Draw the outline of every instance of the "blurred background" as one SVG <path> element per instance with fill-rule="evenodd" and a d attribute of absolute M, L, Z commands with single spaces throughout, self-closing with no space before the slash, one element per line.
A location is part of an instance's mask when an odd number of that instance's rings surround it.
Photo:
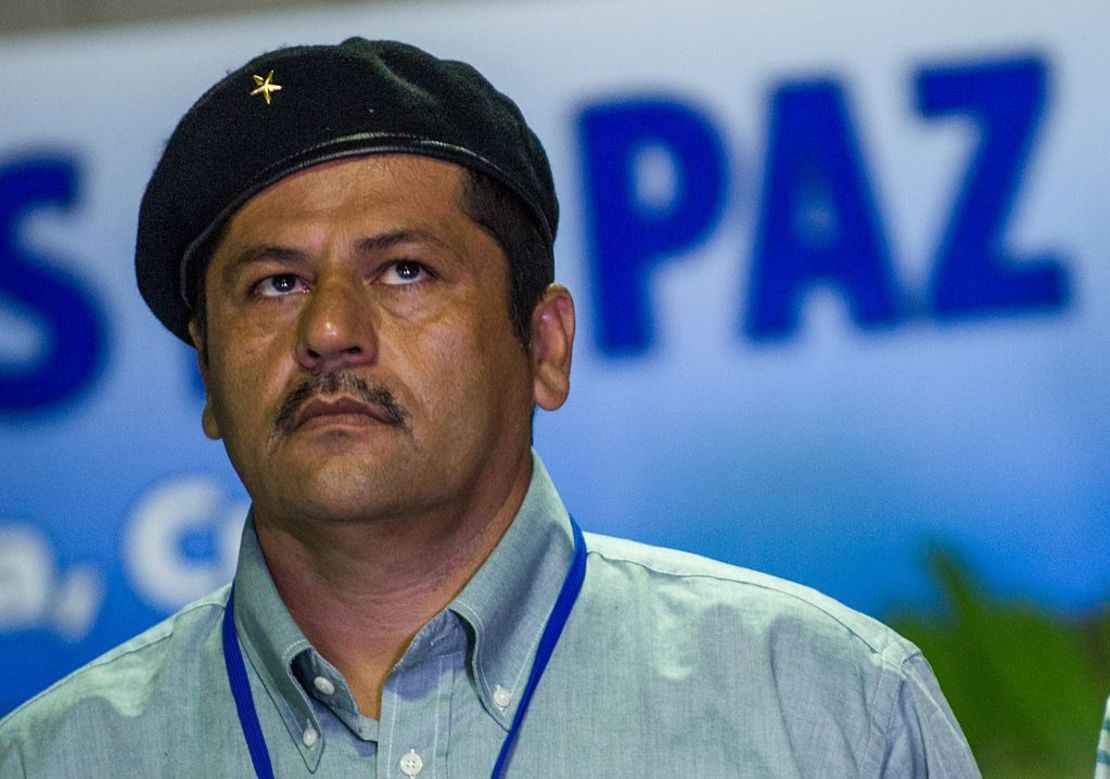
<path fill-rule="evenodd" d="M 905 2 L 512 2 L 508 0 L 344 4 L 247 0 L 1 0 L 0 5 L 0 669 L 0 716 L 88 660 L 229 579 L 247 499 L 221 451 L 200 432 L 201 391 L 193 353 L 158 326 L 134 288 L 132 256 L 138 201 L 175 121 L 209 85 L 259 52 L 284 44 L 339 41 L 350 35 L 397 38 L 475 65 L 519 103 L 551 155 L 564 213 L 556 249 L 559 276 L 576 294 L 580 325 L 571 402 L 537 418 L 536 446 L 584 529 L 685 549 L 800 581 L 894 625 L 925 650 L 987 776 L 1087 776 L 1110 679 L 1110 180 L 1109 6 L 1103 2 L 1005 4 L 980 0 Z"/>

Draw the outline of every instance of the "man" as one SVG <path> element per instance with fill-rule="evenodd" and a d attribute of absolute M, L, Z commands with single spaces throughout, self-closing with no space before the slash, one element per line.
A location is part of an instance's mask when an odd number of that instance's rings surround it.
<path fill-rule="evenodd" d="M 162 323 L 195 346 L 207 390 L 204 432 L 222 441 L 252 500 L 233 586 L 201 600 L 59 683 L 0 723 L 0 772 L 5 776 L 637 776 L 975 776 L 975 763 L 928 667 L 915 648 L 885 627 L 805 588 L 697 557 L 578 532 L 530 445 L 533 409 L 557 409 L 567 397 L 575 321 L 571 295 L 553 281 L 552 248 L 559 213 L 546 155 L 514 105 L 471 69 L 396 43 L 351 40 L 341 45 L 280 50 L 257 58 L 213 87 L 180 122 L 147 189 L 140 218 L 136 258 L 140 290 Z"/>

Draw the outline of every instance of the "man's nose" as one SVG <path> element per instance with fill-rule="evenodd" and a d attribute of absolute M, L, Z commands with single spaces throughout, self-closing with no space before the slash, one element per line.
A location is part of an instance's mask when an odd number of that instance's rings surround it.
<path fill-rule="evenodd" d="M 364 290 L 356 280 L 339 277 L 317 279 L 318 283 L 308 295 L 308 300 L 302 309 L 298 325 L 297 358 L 302 367 L 313 372 L 328 372 L 357 365 L 371 364 L 377 360 L 377 327 L 376 316 Z"/>

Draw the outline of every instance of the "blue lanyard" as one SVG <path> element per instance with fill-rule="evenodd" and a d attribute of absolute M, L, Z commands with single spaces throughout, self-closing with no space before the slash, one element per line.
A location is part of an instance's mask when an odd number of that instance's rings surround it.
<path fill-rule="evenodd" d="M 537 647 L 536 656 L 509 731 L 503 743 L 490 779 L 500 779 L 510 759 L 517 735 L 532 697 L 558 641 L 583 584 L 586 564 L 586 549 L 581 530 L 571 517 L 574 545 L 573 556 L 566 576 Z M 258 779 L 274 779 L 270 758 L 254 704 L 234 622 L 233 611 L 234 588 L 227 601 L 222 627 L 222 644 L 227 673 L 241 725 Z"/>

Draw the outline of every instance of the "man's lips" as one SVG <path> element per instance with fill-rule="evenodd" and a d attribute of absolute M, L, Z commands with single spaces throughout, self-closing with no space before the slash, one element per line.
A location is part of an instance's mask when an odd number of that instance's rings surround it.
<path fill-rule="evenodd" d="M 372 383 L 352 372 L 335 372 L 308 376 L 291 389 L 280 405 L 274 417 L 272 435 L 276 439 L 289 434 L 305 424 L 326 424 L 329 418 L 335 424 L 372 424 L 383 423 L 408 433 L 407 411 L 398 402 L 388 387 L 379 383 Z"/>
<path fill-rule="evenodd" d="M 353 421 L 358 422 L 357 417 L 364 417 L 368 421 L 376 421 L 384 424 L 395 425 L 397 420 L 383 409 L 346 396 L 332 399 L 317 398 L 310 401 L 303 406 L 295 416 L 292 428 L 296 429 L 300 428 L 310 421 L 315 420 L 327 421 L 328 417 L 356 417 Z"/>

